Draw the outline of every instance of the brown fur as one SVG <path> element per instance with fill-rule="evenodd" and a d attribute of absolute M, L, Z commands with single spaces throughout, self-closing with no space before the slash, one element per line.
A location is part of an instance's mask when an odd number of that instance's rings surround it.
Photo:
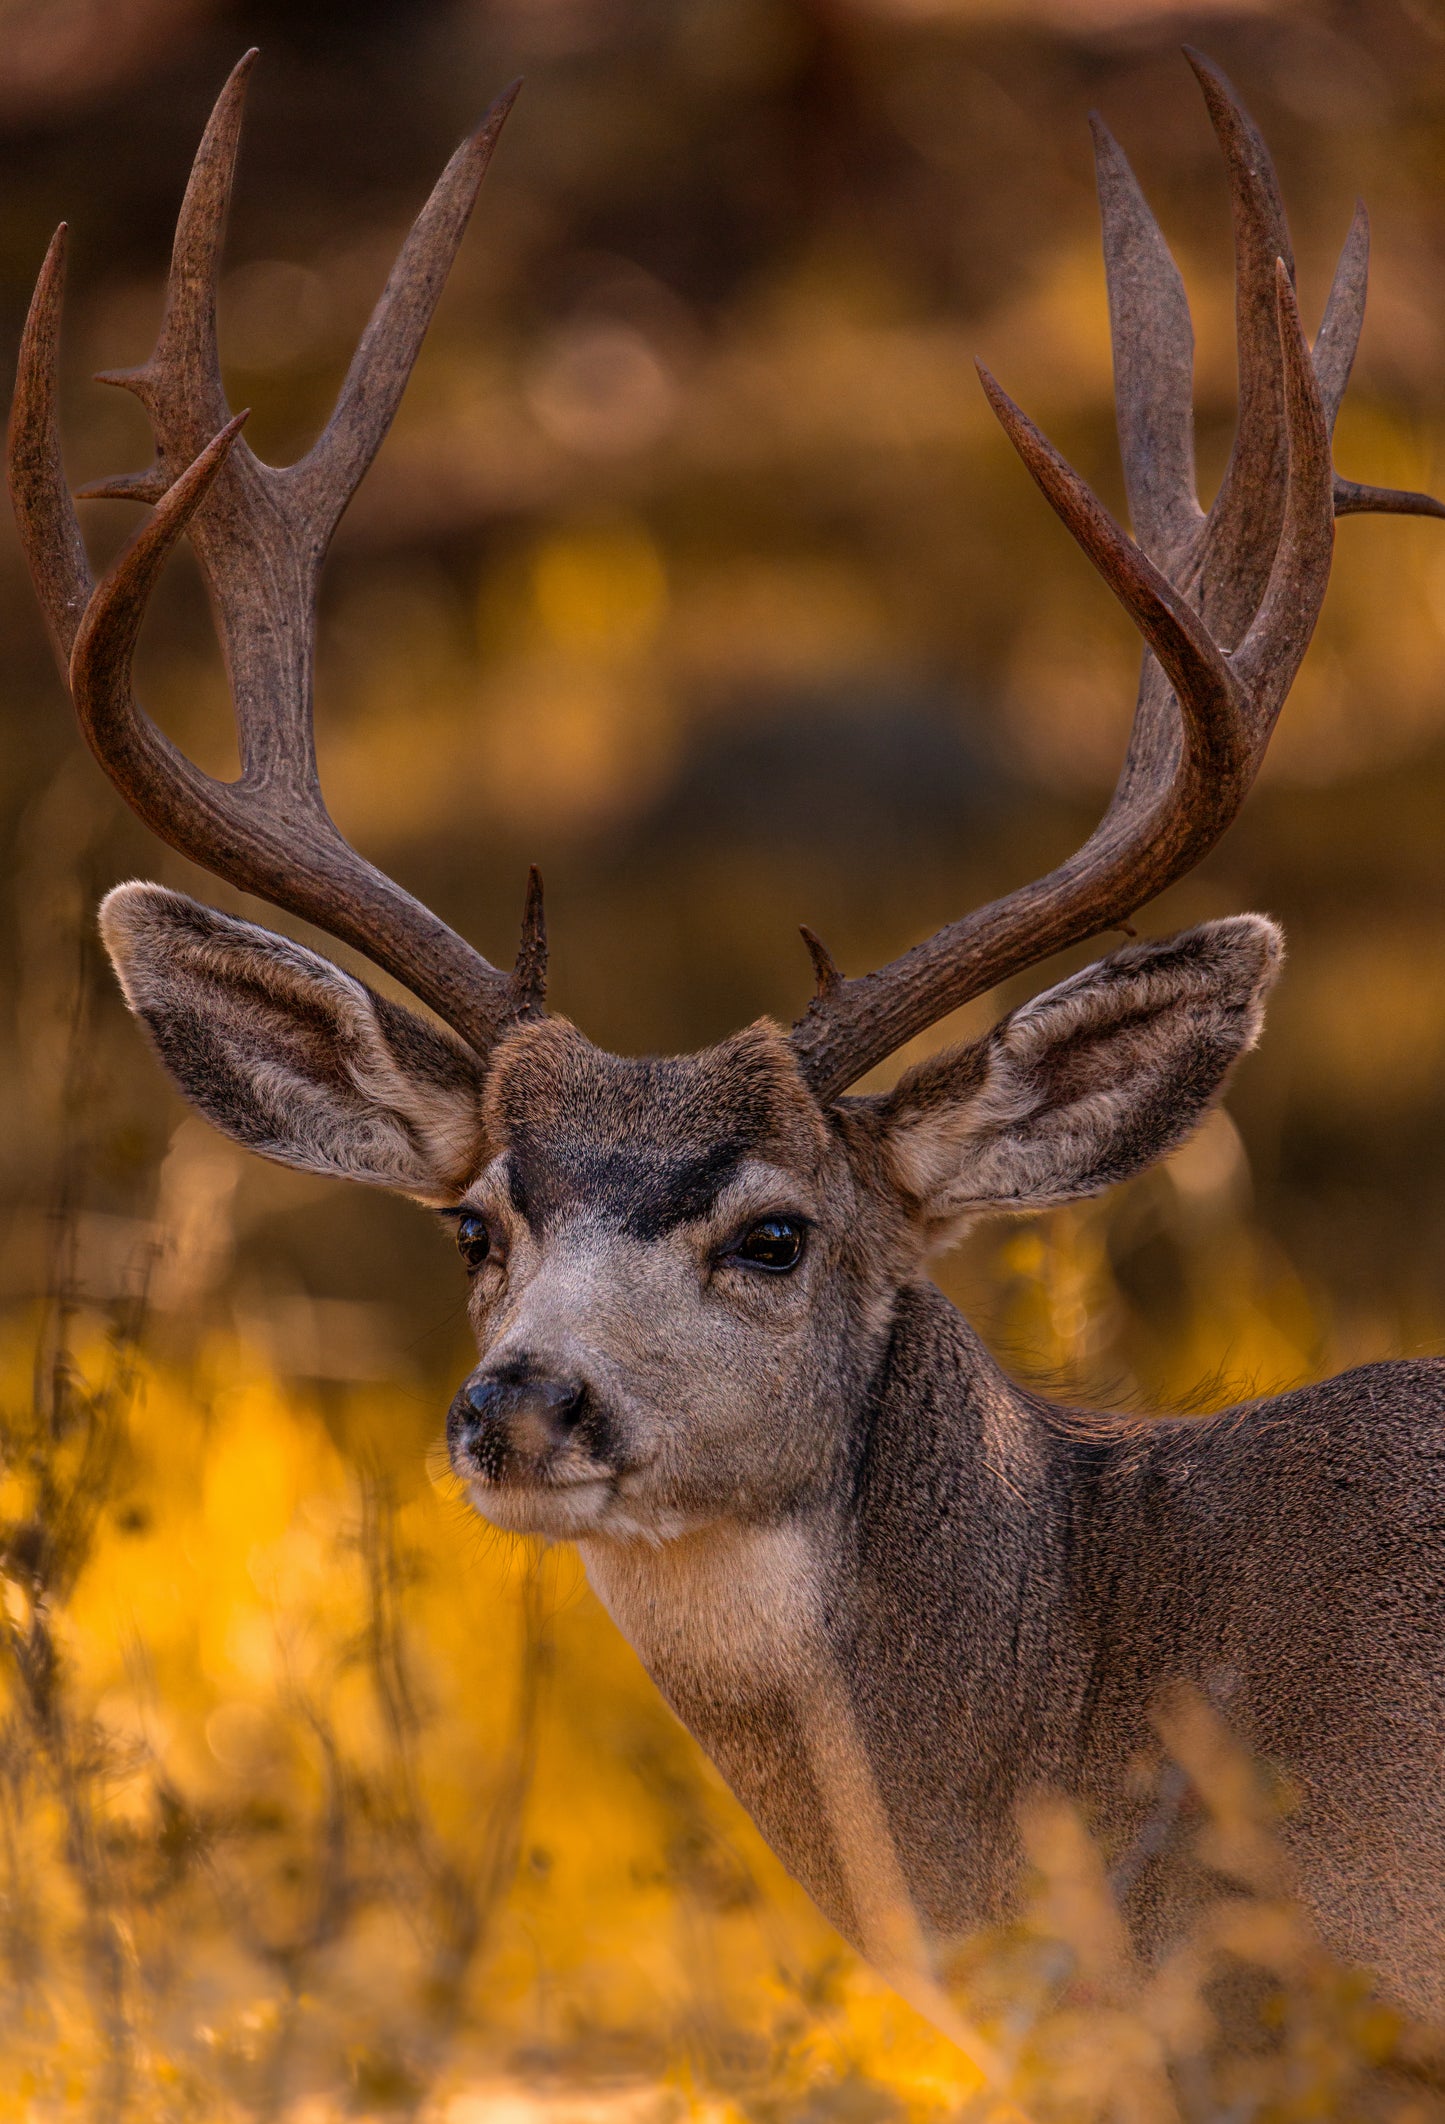
<path fill-rule="evenodd" d="M 520 1025 L 498 1046 L 486 1082 L 460 1050 L 310 954 L 149 887 L 108 902 L 107 939 L 167 1065 L 220 1127 L 289 1162 L 385 1181 L 435 1200 L 444 1191 L 488 1241 L 471 1296 L 482 1361 L 452 1408 L 453 1457 L 481 1510 L 500 1525 L 578 1540 L 593 1584 L 657 1680 L 793 1870 L 842 1929 L 886 1964 L 887 1901 L 902 1889 L 929 1932 L 951 1936 L 1008 1915 L 1021 1877 L 1018 1808 L 1041 1783 L 1081 1797 L 1112 1852 L 1126 1853 L 1147 1806 L 1134 1773 L 1160 1692 L 1184 1682 L 1223 1698 L 1238 1729 L 1299 1796 L 1285 1831 L 1302 1886 L 1327 1936 L 1419 2008 L 1445 2008 L 1445 1803 L 1437 1771 L 1445 1718 L 1445 1365 L 1384 1365 L 1204 1422 L 1082 1420 L 1013 1387 L 922 1272 L 924 1256 L 981 1208 L 1039 1206 L 1098 1190 L 1183 1140 L 1255 1036 L 1280 953 L 1277 932 L 1254 916 L 1123 949 L 1015 1012 L 976 1046 L 924 1062 L 884 1096 L 819 1107 L 778 1029 L 759 1023 L 699 1056 L 631 1061 L 600 1053 L 563 1020 Z M 1208 1884 L 1180 1839 L 1134 1880 L 1125 1913 L 1146 1948 L 1161 1947 Z M 738 1259 L 738 1236 L 767 1216 L 807 1225 L 797 1268 L 775 1275 Z"/>

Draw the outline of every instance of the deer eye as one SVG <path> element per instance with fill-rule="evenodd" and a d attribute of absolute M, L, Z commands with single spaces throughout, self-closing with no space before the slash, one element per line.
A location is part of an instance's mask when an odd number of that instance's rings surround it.
<path fill-rule="evenodd" d="M 481 1267 L 487 1259 L 491 1249 L 491 1236 L 485 1220 L 478 1216 L 467 1214 L 459 1219 L 456 1228 L 456 1244 L 469 1270 L 473 1271 Z"/>
<path fill-rule="evenodd" d="M 730 1258 L 752 1267 L 775 1273 L 788 1272 L 796 1266 L 802 1257 L 806 1228 L 800 1220 L 778 1216 L 762 1218 L 747 1230 L 730 1249 Z"/>

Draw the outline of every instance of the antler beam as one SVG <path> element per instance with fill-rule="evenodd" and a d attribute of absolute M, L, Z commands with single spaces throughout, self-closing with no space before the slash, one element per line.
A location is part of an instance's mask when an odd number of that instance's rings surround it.
<path fill-rule="evenodd" d="M 1120 447 L 1135 538 L 1130 538 L 1058 453 L 984 370 L 984 391 L 1025 465 L 1138 627 L 1146 648 L 1131 739 L 1110 808 L 1088 842 L 1055 871 L 949 925 L 876 973 L 824 982 L 790 1036 L 794 1052 L 816 1095 L 827 1101 L 939 1017 L 1054 952 L 1116 926 L 1204 858 L 1237 814 L 1258 771 L 1280 710 L 1308 646 L 1328 583 L 1335 515 L 1370 511 L 1445 516 L 1445 505 L 1426 495 L 1359 485 L 1333 473 L 1330 440 L 1362 324 L 1369 242 L 1363 209 L 1356 210 L 1312 356 L 1299 322 L 1288 233 L 1272 164 L 1262 140 L 1221 72 L 1200 54 L 1189 52 L 1229 174 L 1235 241 L 1240 394 L 1235 439 L 1225 479 L 1207 516 L 1194 494 L 1192 331 L 1182 280 L 1125 158 L 1101 122 L 1095 121 L 1096 158 L 1111 316 Z"/>
<path fill-rule="evenodd" d="M 221 877 L 325 928 L 392 973 L 483 1053 L 508 1022 L 539 1010 L 546 956 L 538 887 L 530 888 L 524 950 L 514 977 L 502 972 L 347 844 L 324 806 L 315 757 L 312 698 L 317 580 L 334 528 L 387 432 L 464 231 L 517 85 L 507 91 L 453 156 L 408 236 L 362 338 L 325 431 L 304 459 L 282 469 L 263 464 L 240 438 L 222 389 L 216 329 L 216 286 L 252 51 L 235 68 L 207 124 L 178 218 L 164 319 L 154 351 L 139 368 L 102 377 L 139 397 L 156 431 L 156 460 L 146 471 L 96 482 L 83 495 L 152 501 L 156 514 L 98 588 L 94 585 L 64 475 L 56 407 L 56 359 L 64 273 L 63 226 L 43 266 L 23 339 L 9 450 L 11 487 L 26 557 L 89 744 L 132 808 L 170 845 Z M 168 551 L 189 530 L 214 606 L 233 693 L 242 769 L 236 782 L 219 782 L 197 769 L 161 733 L 133 697 L 130 663 L 145 604 Z"/>

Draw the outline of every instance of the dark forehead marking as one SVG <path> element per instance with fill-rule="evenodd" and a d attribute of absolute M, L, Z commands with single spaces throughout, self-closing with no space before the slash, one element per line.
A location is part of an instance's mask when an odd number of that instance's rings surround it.
<path fill-rule="evenodd" d="M 740 1140 L 723 1140 L 700 1154 L 667 1154 L 657 1150 L 551 1139 L 524 1129 L 517 1133 L 508 1155 L 507 1174 L 511 1203 L 537 1232 L 568 1213 L 589 1210 L 619 1224 L 629 1235 L 644 1241 L 657 1239 L 680 1224 L 704 1217 L 747 1153 Z"/>

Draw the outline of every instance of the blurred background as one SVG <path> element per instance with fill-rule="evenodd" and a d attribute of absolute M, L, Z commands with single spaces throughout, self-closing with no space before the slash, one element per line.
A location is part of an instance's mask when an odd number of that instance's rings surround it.
<path fill-rule="evenodd" d="M 807 1001 L 806 920 L 852 973 L 1049 866 L 1086 834 L 1111 789 L 1133 706 L 1135 637 L 1002 441 L 972 373 L 979 355 L 1122 514 L 1087 111 L 1097 105 L 1128 151 L 1182 266 L 1195 310 L 1200 475 L 1207 500 L 1226 460 L 1234 401 L 1231 256 L 1223 173 L 1180 42 L 1197 41 L 1227 68 L 1273 148 L 1292 219 L 1306 320 L 1317 318 L 1357 192 L 1374 219 L 1371 309 L 1336 451 L 1345 474 L 1414 487 L 1445 484 L 1445 7 L 1440 0 L 1275 0 L 1185 8 L 1119 0 L 0 0 L 0 326 L 9 363 L 50 229 L 72 224 L 63 403 L 74 484 L 149 461 L 141 409 L 88 379 L 149 351 L 176 207 L 210 103 L 242 50 L 260 44 L 220 305 L 227 384 L 261 456 L 287 462 L 317 434 L 395 249 L 456 139 L 516 73 L 527 78 L 393 434 L 339 532 L 323 590 L 317 698 L 324 785 L 347 835 L 497 961 L 511 958 L 528 862 L 547 877 L 555 1006 L 619 1051 L 682 1050 Z M 94 900 L 136 873 L 241 907 L 135 825 L 78 739 L 7 520 L 0 524 L 3 780 L 0 1296 L 13 1327 L 6 1515 L 11 1644 L 9 1951 L 24 1979 L 9 2042 L 14 2098 L 273 2115 L 301 2100 L 413 2113 L 466 2058 L 491 2089 L 637 2080 L 754 2103 L 748 2115 L 900 2115 L 948 2073 L 786 1885 L 558 1556 L 533 1558 L 472 1528 L 435 1464 L 442 1411 L 467 1358 L 462 1273 L 446 1236 L 412 1207 L 262 1166 L 184 1115 L 94 962 Z M 1342 524 L 1327 610 L 1248 812 L 1212 858 L 1142 918 L 1150 933 L 1247 907 L 1283 918 L 1292 951 L 1266 1036 L 1219 1117 L 1166 1169 L 1081 1212 L 983 1230 L 938 1272 L 1015 1370 L 1106 1402 L 1198 1407 L 1445 1340 L 1445 533 L 1434 523 L 1357 518 Z M 172 735 L 215 772 L 234 759 L 223 677 L 198 579 L 182 555 L 154 601 L 140 660 L 143 698 Z M 81 512 L 97 560 L 116 550 L 140 512 L 99 502 Z M 1023 990 L 971 1007 L 933 1041 L 979 1028 Z"/>

